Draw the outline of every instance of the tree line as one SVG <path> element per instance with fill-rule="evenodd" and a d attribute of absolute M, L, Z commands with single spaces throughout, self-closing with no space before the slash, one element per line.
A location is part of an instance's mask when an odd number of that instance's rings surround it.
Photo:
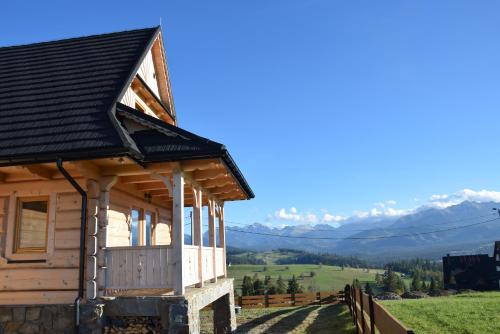
<path fill-rule="evenodd" d="M 242 288 L 242 296 L 265 295 L 283 294 L 287 293 L 290 294 L 301 293 L 304 291 L 303 287 L 299 283 L 294 274 L 291 279 L 290 279 L 285 282 L 281 275 L 275 281 L 267 274 L 262 281 L 256 273 L 253 277 L 246 275 L 243 277 Z"/>

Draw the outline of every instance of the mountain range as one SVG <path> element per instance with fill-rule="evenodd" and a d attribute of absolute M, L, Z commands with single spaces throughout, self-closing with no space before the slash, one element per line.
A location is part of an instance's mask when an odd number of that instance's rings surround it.
<path fill-rule="evenodd" d="M 357 256 L 370 259 L 392 259 L 416 257 L 439 258 L 449 253 L 491 253 L 494 240 L 500 240 L 500 216 L 493 208 L 500 207 L 500 203 L 488 202 L 481 203 L 466 201 L 446 208 L 422 208 L 410 214 L 397 217 L 375 217 L 347 221 L 337 228 L 327 224 L 307 225 L 290 225 L 283 227 L 271 227 L 258 223 L 239 227 L 227 225 L 226 232 L 227 246 L 262 251 L 267 251 L 279 248 L 299 249 L 313 252 L 332 253 Z"/>

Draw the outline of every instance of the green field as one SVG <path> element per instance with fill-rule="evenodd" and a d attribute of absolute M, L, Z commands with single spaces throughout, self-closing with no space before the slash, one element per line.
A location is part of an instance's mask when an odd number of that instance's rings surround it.
<path fill-rule="evenodd" d="M 365 269 L 345 268 L 342 271 L 341 267 L 321 265 L 272 265 L 233 265 L 228 268 L 228 276 L 235 279 L 235 287 L 239 292 L 242 282 L 243 276 L 247 275 L 252 276 L 256 274 L 262 279 L 267 275 L 271 276 L 274 282 L 280 274 L 285 281 L 294 275 L 299 279 L 299 283 L 303 286 L 306 292 L 310 285 L 315 291 L 333 290 L 342 290 L 346 284 L 351 284 L 354 278 L 358 278 L 363 283 L 367 281 L 374 282 L 376 272 L 382 273 L 384 271 L 371 269 L 367 272 Z M 314 270 L 315 276 L 313 277 L 309 274 Z M 300 277 L 301 275 L 305 276 L 301 281 Z"/>
<path fill-rule="evenodd" d="M 445 334 L 456 334 L 489 333 L 489 334 L 500 333 L 500 292 L 479 292 L 477 293 L 467 293 L 446 297 L 437 297 L 414 300 L 392 301 L 384 301 L 383 304 L 391 313 L 408 327 L 420 334 L 432 334 L 436 333 Z"/>

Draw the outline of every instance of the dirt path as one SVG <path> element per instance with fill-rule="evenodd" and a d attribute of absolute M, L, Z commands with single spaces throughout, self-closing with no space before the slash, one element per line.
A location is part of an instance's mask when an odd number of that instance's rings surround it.
<path fill-rule="evenodd" d="M 310 306 L 290 308 L 274 308 L 252 309 L 244 309 L 241 314 L 237 316 L 238 327 L 237 334 L 284 334 L 288 333 L 293 334 L 325 334 L 329 333 L 338 334 L 353 334 L 354 332 L 350 315 L 346 307 L 342 305 L 330 305 L 328 306 Z M 201 333 L 212 333 L 211 329 L 207 328 Z M 202 322 L 206 324 L 210 323 L 209 318 Z"/>

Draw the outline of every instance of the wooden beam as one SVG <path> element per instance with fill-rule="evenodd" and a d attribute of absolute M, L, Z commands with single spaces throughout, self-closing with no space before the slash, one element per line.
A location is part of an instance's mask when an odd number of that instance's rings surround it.
<path fill-rule="evenodd" d="M 149 175 L 133 175 L 131 176 L 122 176 L 120 179 L 122 184 L 146 183 L 157 182 L 157 180 L 156 179 L 152 179 Z"/>
<path fill-rule="evenodd" d="M 17 166 L 17 168 L 22 170 L 32 175 L 32 176 L 39 177 L 46 180 L 51 179 L 53 174 L 55 171 L 52 170 L 46 167 L 37 165 L 25 165 L 21 166 Z"/>
<path fill-rule="evenodd" d="M 193 186 L 192 191 L 194 195 L 193 208 L 193 244 L 198 246 L 198 282 L 195 286 L 200 288 L 204 286 L 203 267 L 203 239 L 202 216 L 202 212 L 203 208 L 202 201 L 202 190 Z"/>
<path fill-rule="evenodd" d="M 223 169 L 217 169 L 215 170 L 210 170 L 196 171 L 192 173 L 192 178 L 198 181 L 209 179 L 214 179 L 218 177 L 228 176 L 228 174 L 227 170 Z"/>
<path fill-rule="evenodd" d="M 217 194 L 230 192 L 234 191 L 238 191 L 240 189 L 235 185 L 228 185 L 219 187 L 213 188 L 211 188 L 210 191 L 213 194 Z"/>
<path fill-rule="evenodd" d="M 234 180 L 232 178 L 228 177 L 223 177 L 225 178 L 220 178 L 212 179 L 200 182 L 200 183 L 204 188 L 209 189 L 216 187 L 219 187 L 224 186 L 230 184 L 234 184 Z"/>
<path fill-rule="evenodd" d="M 140 183 L 136 185 L 136 188 L 141 191 L 160 190 L 168 190 L 163 182 L 159 181 L 156 182 Z"/>
<path fill-rule="evenodd" d="M 0 182 L 4 182 L 7 176 L 7 174 L 2 172 L 0 172 Z"/>
<path fill-rule="evenodd" d="M 150 172 L 141 166 L 136 164 L 131 164 L 127 165 L 107 166 L 101 168 L 101 173 L 104 175 L 112 175 L 123 176 L 140 175 L 149 174 Z"/>
<path fill-rule="evenodd" d="M 190 172 L 197 170 L 204 170 L 216 168 L 219 168 L 220 165 L 217 160 L 210 159 L 212 160 L 196 160 L 181 162 L 181 167 L 183 171 Z"/>
<path fill-rule="evenodd" d="M 88 161 L 70 161 L 66 163 L 70 166 L 70 167 L 75 169 L 83 175 L 83 176 L 87 178 L 96 180 L 100 177 L 101 173 L 99 166 L 98 166 L 92 162 Z"/>

